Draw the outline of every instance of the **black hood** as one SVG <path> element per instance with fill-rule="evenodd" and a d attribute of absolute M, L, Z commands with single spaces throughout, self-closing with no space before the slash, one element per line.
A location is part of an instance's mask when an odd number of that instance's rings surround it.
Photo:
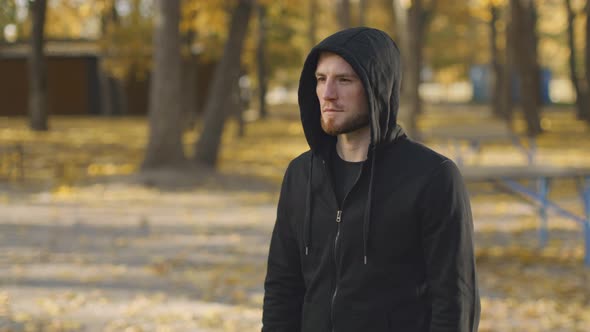
<path fill-rule="evenodd" d="M 399 105 L 401 74 L 401 58 L 399 49 L 393 40 L 384 32 L 376 29 L 364 27 L 357 27 L 340 31 L 330 36 L 321 42 L 311 50 L 304 64 L 299 83 L 298 97 L 302 123 L 307 141 L 313 151 L 322 150 L 327 142 L 334 142 L 335 137 L 325 134 L 321 127 L 320 120 L 321 115 L 319 101 L 316 94 L 316 80 L 315 73 L 320 52 L 331 52 L 340 56 L 348 62 L 359 77 L 365 89 L 369 106 L 371 122 L 371 143 L 373 147 L 379 147 L 391 142 L 403 135 L 403 131 L 397 124 L 397 116 Z"/>

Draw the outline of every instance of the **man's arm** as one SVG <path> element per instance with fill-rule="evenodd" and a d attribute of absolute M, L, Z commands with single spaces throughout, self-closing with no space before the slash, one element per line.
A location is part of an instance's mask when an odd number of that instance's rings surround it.
<path fill-rule="evenodd" d="M 305 288 L 301 270 L 299 252 L 296 236 L 296 231 L 291 223 L 293 209 L 289 208 L 288 187 L 293 184 L 289 181 L 289 170 L 287 170 L 282 185 L 277 212 L 277 217 L 271 239 L 265 283 L 265 291 L 263 309 L 263 323 L 262 332 L 299 332 L 301 328 L 301 313 Z"/>
<path fill-rule="evenodd" d="M 438 166 L 430 177 L 426 186 L 420 197 L 421 217 L 421 227 L 422 245 L 425 259 L 427 280 L 432 300 L 432 317 L 429 332 L 475 332 L 478 328 L 480 312 L 480 302 L 477 284 L 473 240 L 473 224 L 469 199 L 461 176 L 458 169 L 452 161 L 448 160 Z"/>

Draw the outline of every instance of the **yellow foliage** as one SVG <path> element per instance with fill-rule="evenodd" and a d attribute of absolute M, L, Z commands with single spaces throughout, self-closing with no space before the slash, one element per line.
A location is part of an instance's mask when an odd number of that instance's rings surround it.
<path fill-rule="evenodd" d="M 104 5 L 103 1 L 84 1 L 84 2 L 69 0 L 59 0 L 55 1 L 48 1 L 47 14 L 45 28 L 45 33 L 48 38 L 70 39 L 89 38 L 97 38 L 99 31 L 92 29 L 92 24 L 98 24 L 99 17 L 96 14 L 101 12 Z"/>

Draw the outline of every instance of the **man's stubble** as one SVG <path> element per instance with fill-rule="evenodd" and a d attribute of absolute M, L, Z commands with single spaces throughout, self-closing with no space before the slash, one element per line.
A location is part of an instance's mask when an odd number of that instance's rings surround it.
<path fill-rule="evenodd" d="M 364 113 L 359 113 L 355 114 L 348 118 L 341 124 L 336 124 L 336 121 L 333 119 L 326 121 L 323 116 L 320 115 L 321 126 L 325 133 L 332 136 L 337 136 L 337 135 L 350 133 L 365 127 L 369 125 L 370 119 L 368 112 Z"/>

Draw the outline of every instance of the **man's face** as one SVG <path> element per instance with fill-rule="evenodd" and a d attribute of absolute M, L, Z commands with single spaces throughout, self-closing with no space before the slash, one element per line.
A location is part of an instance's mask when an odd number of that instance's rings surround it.
<path fill-rule="evenodd" d="M 320 104 L 321 114 L 321 126 L 326 133 L 334 136 L 353 132 L 369 125 L 369 115 L 367 98 L 362 83 L 350 64 L 341 57 L 333 53 L 324 52 L 320 54 L 316 70 L 317 85 L 316 90 L 317 96 Z"/>

